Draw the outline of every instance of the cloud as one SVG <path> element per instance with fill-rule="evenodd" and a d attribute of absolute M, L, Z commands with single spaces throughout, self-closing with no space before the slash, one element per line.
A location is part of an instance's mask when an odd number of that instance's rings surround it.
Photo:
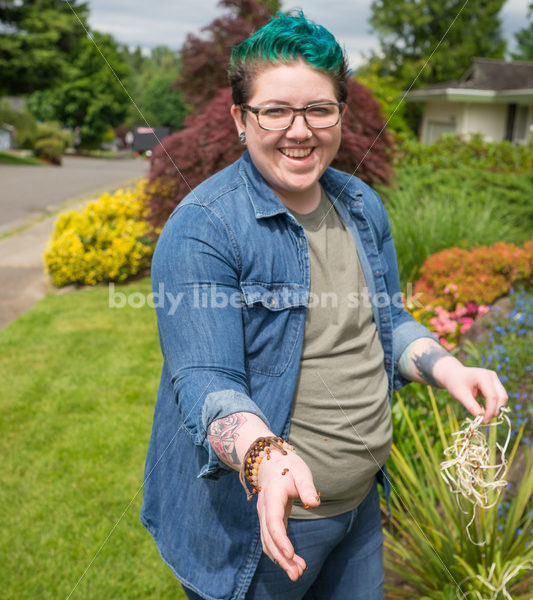
<path fill-rule="evenodd" d="M 180 49 L 188 33 L 199 34 L 201 28 L 207 25 L 215 18 L 225 13 L 226 9 L 218 8 L 218 0 L 197 0 L 193 3 L 182 0 L 158 0 L 152 4 L 139 0 L 89 0 L 91 26 L 99 31 L 111 33 L 120 42 L 133 46 L 139 45 L 144 48 L 152 48 L 158 45 L 166 45 L 173 49 Z M 357 67 L 362 61 L 362 55 L 378 49 L 377 37 L 371 33 L 369 22 L 371 0 L 295 0 L 291 1 L 283 0 L 283 11 L 300 6 L 308 17 L 329 29 L 345 47 L 352 67 Z M 503 31 L 511 46 L 514 33 L 526 25 L 527 4 L 526 0 L 508 0 L 502 11 Z"/>

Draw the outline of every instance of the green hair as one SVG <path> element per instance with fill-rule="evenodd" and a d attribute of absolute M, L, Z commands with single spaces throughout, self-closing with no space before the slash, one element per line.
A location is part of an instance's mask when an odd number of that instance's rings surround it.
<path fill-rule="evenodd" d="M 233 48 L 228 73 L 233 91 L 233 100 L 236 105 L 247 103 L 253 77 L 265 66 L 291 62 L 302 59 L 318 70 L 322 71 L 331 77 L 335 87 L 338 101 L 345 102 L 347 93 L 347 79 L 348 67 L 345 53 L 333 35 L 325 28 L 306 18 L 302 10 L 298 9 L 292 14 L 287 15 L 278 12 L 271 22 L 259 29 L 256 33 Z"/>

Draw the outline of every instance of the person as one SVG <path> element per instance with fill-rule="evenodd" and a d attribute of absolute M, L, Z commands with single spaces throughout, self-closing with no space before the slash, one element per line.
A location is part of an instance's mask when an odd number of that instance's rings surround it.
<path fill-rule="evenodd" d="M 383 593 L 382 531 L 377 480 L 389 494 L 385 463 L 391 447 L 391 393 L 411 380 L 443 387 L 468 410 L 488 422 L 508 400 L 495 372 L 464 366 L 441 347 L 434 335 L 403 310 L 395 252 L 387 215 L 378 195 L 358 178 L 330 167 L 341 142 L 341 123 L 346 106 L 348 68 L 344 54 L 333 35 L 298 12 L 286 16 L 280 14 L 233 50 L 229 73 L 233 91 L 232 115 L 240 141 L 247 145 L 242 157 L 195 188 L 177 207 L 161 232 L 152 263 L 153 286 L 163 300 L 157 303 L 158 328 L 164 361 L 147 458 L 141 519 L 154 538 L 161 555 L 183 585 L 188 598 L 215 600 L 380 599 Z"/>

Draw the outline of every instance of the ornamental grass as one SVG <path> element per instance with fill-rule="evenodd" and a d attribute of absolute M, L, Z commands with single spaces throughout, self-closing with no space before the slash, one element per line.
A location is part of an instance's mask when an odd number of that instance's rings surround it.
<path fill-rule="evenodd" d="M 478 508 L 474 523 L 469 527 L 472 538 L 479 546 L 470 541 L 466 528 L 472 516 L 471 506 L 467 501 L 460 507 L 441 474 L 442 451 L 453 443 L 451 433 L 461 428 L 451 404 L 447 405 L 445 412 L 440 411 L 429 387 L 426 396 L 435 428 L 429 429 L 424 419 L 416 420 L 398 393 L 396 399 L 411 442 L 412 451 L 395 443 L 390 457 L 391 503 L 392 518 L 385 530 L 385 562 L 387 571 L 394 574 L 399 581 L 387 588 L 387 599 L 418 598 L 425 600 L 499 600 L 511 598 L 515 600 L 530 600 L 533 587 L 533 546 L 530 542 L 533 523 L 533 470 L 522 442 L 523 426 L 516 432 L 507 456 L 509 472 L 513 473 L 520 462 L 520 472 L 516 486 L 508 487 L 493 507 L 486 509 Z M 492 427 L 487 441 L 494 457 L 497 433 Z"/>

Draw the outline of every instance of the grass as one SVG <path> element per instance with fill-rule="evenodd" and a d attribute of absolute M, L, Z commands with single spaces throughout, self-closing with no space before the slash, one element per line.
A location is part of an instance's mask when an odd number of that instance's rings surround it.
<path fill-rule="evenodd" d="M 444 249 L 456 246 L 470 248 L 482 245 L 490 245 L 497 241 L 520 243 L 531 237 L 531 223 L 533 219 L 533 204 L 529 201 L 533 194 L 533 174 L 496 173 L 467 166 L 458 169 L 434 168 L 430 165 L 397 167 L 394 185 L 389 188 L 383 187 L 379 189 L 390 217 L 392 232 L 397 252 L 402 285 L 415 280 L 417 272 L 429 255 Z"/>
<path fill-rule="evenodd" d="M 2 484 L 0 489 L 3 523 L 0 541 L 2 597 L 8 600 L 74 598 L 185 599 L 181 588 L 160 557 L 152 540 L 137 518 L 141 506 L 143 470 L 161 364 L 154 314 L 150 308 L 109 309 L 106 286 L 48 297 L 0 333 L 0 369 Z M 145 279 L 122 289 L 149 294 L 149 283 Z"/>
<path fill-rule="evenodd" d="M 43 166 L 47 164 L 33 157 L 29 156 L 24 156 L 16 153 L 5 151 L 0 151 L 0 164 L 17 165 L 26 165 L 39 166 Z"/>

